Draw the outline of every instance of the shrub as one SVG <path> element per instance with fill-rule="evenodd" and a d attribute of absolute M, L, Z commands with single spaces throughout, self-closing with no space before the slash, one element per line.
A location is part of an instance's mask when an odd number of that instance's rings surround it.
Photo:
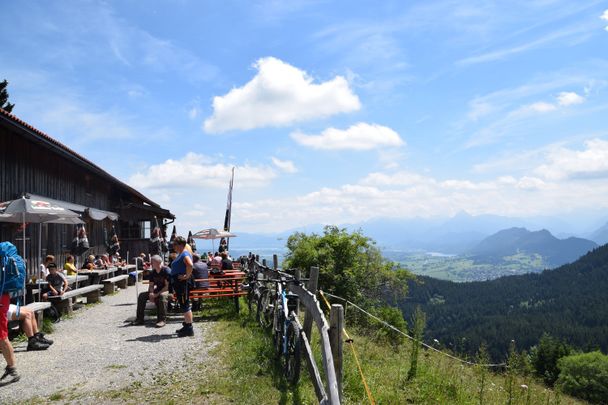
<path fill-rule="evenodd" d="M 588 401 L 594 403 L 605 403 L 608 398 L 608 357 L 597 350 L 596 352 L 587 353 L 568 356 L 561 358 L 558 362 L 559 369 L 561 370 L 557 384 L 564 392 Z"/>

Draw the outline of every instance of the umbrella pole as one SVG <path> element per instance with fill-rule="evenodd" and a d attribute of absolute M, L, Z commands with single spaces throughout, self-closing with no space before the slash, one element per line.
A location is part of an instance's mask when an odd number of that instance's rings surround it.
<path fill-rule="evenodd" d="M 25 262 L 25 260 L 26 254 L 25 256 L 26 245 L 25 236 L 26 238 L 25 227 L 25 212 L 22 212 L 22 235 L 23 239 L 22 243 L 23 247 L 23 258 Z M 25 305 L 25 288 L 26 288 L 25 284 L 25 280 L 24 279 L 23 294 L 23 301 Z"/>
<path fill-rule="evenodd" d="M 42 259 L 41 256 L 42 252 L 41 251 L 41 241 L 42 227 L 42 223 L 40 223 L 39 226 L 38 245 L 38 258 L 39 260 L 38 265 L 42 263 Z"/>

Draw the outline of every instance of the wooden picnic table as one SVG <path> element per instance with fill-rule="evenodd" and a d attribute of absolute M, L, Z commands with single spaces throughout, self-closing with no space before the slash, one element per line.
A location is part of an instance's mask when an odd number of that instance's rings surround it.
<path fill-rule="evenodd" d="M 208 283 L 208 287 L 198 287 L 192 288 L 189 292 L 189 298 L 194 299 L 221 298 L 225 297 L 227 298 L 232 297 L 234 300 L 236 310 L 239 311 L 239 297 L 247 294 L 248 293 L 242 290 L 242 284 L 246 277 L 244 272 L 236 270 L 226 270 L 222 273 L 209 273 L 209 277 L 206 279 L 195 279 L 194 282 L 204 282 Z"/>
<path fill-rule="evenodd" d="M 78 270 L 78 275 L 86 275 L 90 277 L 90 284 L 99 284 L 102 279 L 113 277 L 115 272 L 117 271 L 117 267 L 109 267 L 111 268 L 104 269 L 82 270 Z"/>
<path fill-rule="evenodd" d="M 117 268 L 117 272 L 115 272 L 119 275 L 124 274 L 128 274 L 128 273 L 133 271 L 136 270 L 136 265 L 134 264 L 126 264 L 124 265 L 118 265 Z"/>

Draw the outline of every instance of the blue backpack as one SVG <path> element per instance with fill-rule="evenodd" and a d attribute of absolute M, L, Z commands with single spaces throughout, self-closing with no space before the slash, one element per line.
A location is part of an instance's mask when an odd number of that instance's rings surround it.
<path fill-rule="evenodd" d="M 0 294 L 9 293 L 13 293 L 23 289 L 25 284 L 26 272 L 25 262 L 18 253 L 16 248 L 11 242 L 0 242 L 0 267 L 1 271 L 0 278 Z"/>

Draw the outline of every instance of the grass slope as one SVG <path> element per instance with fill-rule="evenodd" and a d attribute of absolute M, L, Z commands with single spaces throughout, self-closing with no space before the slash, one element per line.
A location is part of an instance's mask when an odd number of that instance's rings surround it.
<path fill-rule="evenodd" d="M 85 396 L 76 396 L 66 392 L 59 392 L 47 398 L 37 398 L 27 402 L 33 404 L 54 402 L 69 403 L 92 402 L 137 404 L 141 403 L 170 405 L 177 404 L 227 404 L 236 403 L 259 404 L 317 404 L 313 388 L 305 369 L 298 387 L 289 386 L 282 377 L 280 365 L 274 356 L 271 337 L 261 329 L 248 312 L 246 304 L 242 301 L 240 315 L 235 313 L 231 302 L 225 301 L 205 302 L 205 307 L 199 314 L 203 321 L 214 321 L 214 337 L 220 342 L 211 352 L 210 360 L 198 362 L 196 353 L 181 362 L 174 374 L 157 376 L 154 386 L 146 386 L 137 383 L 125 389 L 91 393 Z M 422 351 L 418 364 L 418 376 L 410 381 L 406 380 L 410 362 L 410 343 L 392 348 L 386 340 L 386 332 L 379 328 L 374 336 L 350 331 L 366 380 L 377 404 L 480 404 L 481 375 L 485 377 L 483 400 L 485 404 L 507 403 L 509 397 L 508 380 L 504 375 L 483 373 L 479 368 L 464 365 L 432 352 Z M 532 381 L 529 377 L 515 377 L 511 384 L 512 404 L 577 404 L 581 402 L 548 390 Z M 351 349 L 344 344 L 344 404 L 369 404 Z M 318 334 L 313 332 L 313 349 L 320 360 Z M 521 388 L 522 383 L 530 388 Z"/>

